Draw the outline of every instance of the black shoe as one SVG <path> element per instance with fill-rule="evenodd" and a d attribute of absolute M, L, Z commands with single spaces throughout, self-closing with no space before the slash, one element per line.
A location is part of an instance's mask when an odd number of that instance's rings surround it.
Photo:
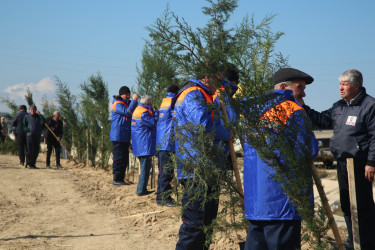
<path fill-rule="evenodd" d="M 48 169 L 51 169 L 50 165 L 46 165 L 47 170 Z"/>
<path fill-rule="evenodd" d="M 113 183 L 113 187 L 117 187 L 126 185 L 130 185 L 124 181 L 114 181 Z"/>
<path fill-rule="evenodd" d="M 137 193 L 138 196 L 143 196 L 148 195 L 154 193 L 154 191 L 148 191 L 148 190 L 140 194 Z"/>
<path fill-rule="evenodd" d="M 59 163 L 57 166 L 57 169 L 62 169 L 63 168 Z"/>
<path fill-rule="evenodd" d="M 178 206 L 177 205 L 175 201 L 171 199 L 170 200 L 166 200 L 168 201 L 158 203 L 159 206 L 174 207 Z"/>
<path fill-rule="evenodd" d="M 36 166 L 32 165 L 27 165 L 26 168 L 31 169 L 38 169 Z"/>

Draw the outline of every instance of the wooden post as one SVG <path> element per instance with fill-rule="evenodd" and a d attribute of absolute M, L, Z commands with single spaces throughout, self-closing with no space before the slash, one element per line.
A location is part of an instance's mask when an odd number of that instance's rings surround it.
<path fill-rule="evenodd" d="M 358 215 L 357 204 L 356 193 L 355 178 L 354 167 L 354 163 L 353 158 L 349 158 L 348 157 L 347 162 L 348 181 L 349 187 L 350 207 L 351 213 L 353 240 L 354 248 L 355 250 L 360 249 L 360 237 L 359 232 Z"/>
<path fill-rule="evenodd" d="M 345 250 L 345 247 L 343 243 L 336 223 L 331 209 L 323 187 L 321 183 L 321 181 L 316 172 L 316 169 L 314 165 L 312 165 L 312 173 L 314 181 L 321 199 L 322 204 L 328 218 L 328 219 L 332 221 L 331 228 L 333 232 L 339 250 Z"/>

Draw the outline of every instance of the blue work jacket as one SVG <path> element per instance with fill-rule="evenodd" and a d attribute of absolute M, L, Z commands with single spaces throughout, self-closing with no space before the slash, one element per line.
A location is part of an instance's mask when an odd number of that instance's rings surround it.
<path fill-rule="evenodd" d="M 174 117 L 176 137 L 175 141 L 176 145 L 177 167 L 178 179 L 187 178 L 193 173 L 182 173 L 181 168 L 181 162 L 188 157 L 194 158 L 195 157 L 199 157 L 199 152 L 196 151 L 197 147 L 193 145 L 195 140 L 190 140 L 193 136 L 189 130 L 194 126 L 204 127 L 206 133 L 214 132 L 214 141 L 229 141 L 230 137 L 230 130 L 223 127 L 218 119 L 214 115 L 214 110 L 208 106 L 213 104 L 213 97 L 209 89 L 198 80 L 191 78 L 188 84 L 181 88 L 178 94 L 174 97 L 175 101 L 174 108 Z M 183 141 L 183 145 L 179 145 L 179 141 Z"/>
<path fill-rule="evenodd" d="M 110 141 L 123 142 L 129 142 L 131 133 L 130 134 L 131 128 L 131 124 L 132 114 L 139 102 L 132 100 L 125 100 L 118 96 L 113 96 L 112 109 L 111 129 L 110 132 Z"/>
<path fill-rule="evenodd" d="M 157 125 L 156 134 L 156 146 L 157 150 L 175 152 L 174 132 L 173 121 L 173 112 L 171 104 L 172 102 L 172 97 L 176 94 L 168 92 L 165 97 L 162 101 L 159 111 L 159 117 Z"/>
<path fill-rule="evenodd" d="M 156 128 L 158 115 L 158 111 L 153 112 L 153 110 L 151 106 L 144 105 L 140 103 L 137 107 L 133 113 L 131 125 L 132 148 L 134 156 L 147 156 L 156 154 Z"/>
<path fill-rule="evenodd" d="M 244 152 L 244 190 L 245 212 L 245 218 L 251 220 L 301 220 L 297 210 L 285 194 L 281 184 L 274 180 L 272 176 L 275 172 L 273 168 L 260 158 L 258 152 L 247 142 L 245 137 Z M 294 151 L 297 157 L 303 154 L 311 154 L 311 158 L 315 158 L 318 152 L 318 143 L 313 133 L 307 125 L 309 121 L 302 107 L 294 101 L 292 90 L 273 90 L 274 98 L 273 100 L 257 108 L 260 112 L 261 117 L 258 118 L 263 122 L 260 129 L 269 130 L 267 143 L 272 143 L 274 139 L 273 136 L 280 136 L 285 141 L 293 143 Z M 313 203 L 312 185 L 307 194 Z M 282 150 L 274 150 L 275 155 L 280 156 Z M 301 164 L 309 168 L 305 163 L 301 162 Z M 279 131 L 278 126 L 284 127 Z M 283 110 L 279 114 L 277 110 Z M 283 161 L 282 155 L 281 160 Z"/>

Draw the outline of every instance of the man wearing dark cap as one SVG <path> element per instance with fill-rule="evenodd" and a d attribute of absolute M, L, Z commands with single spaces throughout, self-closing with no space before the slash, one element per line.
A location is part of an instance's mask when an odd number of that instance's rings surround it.
<path fill-rule="evenodd" d="M 304 109 L 314 124 L 323 129 L 334 129 L 334 134 L 330 141 L 330 148 L 337 161 L 337 172 L 340 194 L 340 201 L 348 231 L 347 245 L 347 249 L 353 249 L 353 240 L 351 216 L 348 181 L 347 165 L 346 160 L 351 157 L 354 162 L 355 183 L 358 211 L 360 242 L 361 249 L 375 249 L 375 209 L 372 184 L 373 184 L 375 172 L 375 99 L 367 94 L 366 90 L 363 86 L 363 77 L 361 72 L 354 69 L 343 72 L 338 78 L 340 83 L 339 88 L 342 99 L 334 103 L 330 109 L 322 112 L 317 112 L 304 104 Z"/>
<path fill-rule="evenodd" d="M 26 114 L 27 114 L 26 107 L 25 105 L 21 105 L 19 111 L 20 111 L 13 119 L 11 123 L 12 126 L 15 127 L 15 134 L 18 147 L 18 149 L 20 164 L 22 167 L 25 163 L 25 159 L 26 141 L 26 134 L 23 128 L 23 119 Z"/>
<path fill-rule="evenodd" d="M 130 100 L 130 89 L 126 86 L 122 86 L 119 90 L 119 95 L 113 95 L 112 110 L 111 128 L 110 135 L 110 141 L 112 141 L 113 147 L 113 186 L 116 187 L 129 184 L 125 182 L 125 172 L 129 162 L 129 147 L 131 127 L 132 114 L 138 104 L 137 99 L 138 101 L 139 95 L 136 93 L 133 94 L 133 101 Z"/>
<path fill-rule="evenodd" d="M 259 120 L 259 125 L 255 128 L 259 135 L 267 139 L 267 148 L 274 148 L 274 154 L 272 159 L 266 159 L 256 149 L 260 150 L 259 145 L 253 145 L 246 137 L 244 147 L 244 188 L 245 218 L 249 220 L 249 226 L 245 249 L 301 249 L 301 219 L 296 208 L 285 193 L 281 184 L 274 179 L 275 167 L 296 168 L 296 166 L 285 162 L 290 156 L 282 152 L 296 152 L 296 159 L 314 159 L 318 152 L 318 144 L 313 133 L 310 128 L 309 120 L 298 100 L 305 96 L 304 91 L 306 84 L 310 84 L 313 80 L 311 76 L 299 70 L 285 67 L 274 74 L 274 89 L 265 95 L 264 101 L 256 104 L 256 108 L 248 110 L 246 117 L 254 117 Z M 311 161 L 298 161 L 298 167 L 306 169 L 309 174 Z M 307 193 L 313 201 L 312 182 L 308 184 Z M 294 170 L 290 169 L 284 173 L 288 175 Z M 284 148 L 278 148 L 281 140 Z M 293 176 L 292 178 L 297 178 L 302 176 Z M 253 126 L 250 122 L 249 126 Z"/>

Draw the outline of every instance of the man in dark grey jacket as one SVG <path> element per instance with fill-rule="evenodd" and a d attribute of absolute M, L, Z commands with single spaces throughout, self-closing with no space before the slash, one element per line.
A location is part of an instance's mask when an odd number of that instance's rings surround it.
<path fill-rule="evenodd" d="M 24 166 L 25 162 L 25 158 L 26 142 L 26 133 L 23 128 L 23 121 L 24 117 L 27 113 L 25 105 L 21 105 L 19 111 L 20 111 L 13 119 L 11 123 L 12 126 L 15 127 L 15 134 L 18 147 L 19 157 L 20 161 L 20 165 Z"/>
<path fill-rule="evenodd" d="M 348 182 L 348 175 L 346 167 L 346 158 L 354 158 L 354 165 L 357 200 L 360 232 L 361 249 L 375 249 L 375 242 L 373 238 L 375 235 L 375 208 L 372 187 L 375 171 L 375 99 L 367 94 L 365 89 L 362 85 L 363 81 L 362 73 L 357 70 L 348 70 L 339 76 L 340 86 L 340 94 L 343 99 L 338 101 L 329 109 L 322 112 L 318 112 L 305 105 L 303 106 L 306 112 L 314 124 L 321 128 L 334 129 L 334 134 L 330 141 L 330 148 L 337 160 L 337 171 L 340 193 L 340 200 L 348 230 L 348 237 L 347 246 L 349 249 L 353 247 L 353 241 L 351 217 Z"/>
<path fill-rule="evenodd" d="M 45 121 L 44 117 L 40 113 L 37 109 L 35 105 L 31 105 L 30 108 L 30 113 L 26 115 L 23 120 L 24 131 L 26 132 L 26 140 L 27 148 L 26 153 L 27 157 L 26 168 L 33 169 L 38 168 L 35 166 L 37 157 L 39 153 L 41 136 L 43 129 Z"/>

